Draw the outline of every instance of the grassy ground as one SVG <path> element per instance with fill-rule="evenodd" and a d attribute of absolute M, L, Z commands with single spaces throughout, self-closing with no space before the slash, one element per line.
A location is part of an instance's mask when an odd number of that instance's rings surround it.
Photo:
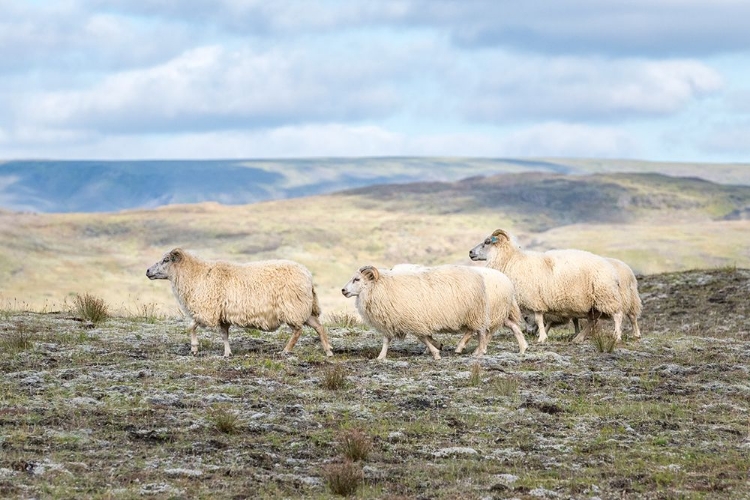
<path fill-rule="evenodd" d="M 191 357 L 183 320 L 162 317 L 147 309 L 92 325 L 72 313 L 31 313 L 8 308 L 0 313 L 0 498 L 222 498 L 335 497 L 331 488 L 353 483 L 355 496 L 369 498 L 749 498 L 750 494 L 750 304 L 750 270 L 727 269 L 645 276 L 639 279 L 645 309 L 640 323 L 645 336 L 640 342 L 628 337 L 610 353 L 600 352 L 594 344 L 571 345 L 569 330 L 554 331 L 549 344 L 534 345 L 521 357 L 509 332 L 497 333 L 487 356 L 480 360 L 446 351 L 436 363 L 411 338 L 393 344 L 386 362 L 376 362 L 381 337 L 344 314 L 326 318 L 336 356 L 327 361 L 314 334 L 308 330 L 289 358 L 279 354 L 290 332 L 231 331 L 233 358 L 223 359 L 219 334 L 202 330 L 199 357 Z"/>

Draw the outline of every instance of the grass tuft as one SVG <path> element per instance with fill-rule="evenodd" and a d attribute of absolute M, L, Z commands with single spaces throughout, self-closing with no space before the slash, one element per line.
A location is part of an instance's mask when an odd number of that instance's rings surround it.
<path fill-rule="evenodd" d="M 355 493 L 364 480 L 364 472 L 360 466 L 348 460 L 342 463 L 336 463 L 328 465 L 323 468 L 323 475 L 327 485 L 333 494 L 341 496 L 349 496 Z"/>
<path fill-rule="evenodd" d="M 343 365 L 339 364 L 334 364 L 324 370 L 321 380 L 321 383 L 324 388 L 330 390 L 339 390 L 345 388 L 347 384 L 346 377 L 346 371 Z"/>
<path fill-rule="evenodd" d="M 372 448 L 372 441 L 366 433 L 358 429 L 351 429 L 344 432 L 340 439 L 340 448 L 342 453 L 347 459 L 355 462 L 366 460 Z"/>
<path fill-rule="evenodd" d="M 615 349 L 617 343 L 616 336 L 605 333 L 600 330 L 593 334 L 592 339 L 595 346 L 600 353 L 612 353 Z"/>
<path fill-rule="evenodd" d="M 88 293 L 83 295 L 77 294 L 73 299 L 73 304 L 76 314 L 82 319 L 96 325 L 108 319 L 109 315 L 109 307 L 102 299 Z"/>
<path fill-rule="evenodd" d="M 327 313 L 326 324 L 333 327 L 346 328 L 362 327 L 362 323 L 358 316 L 348 311 L 335 311 L 337 312 Z"/>
<path fill-rule="evenodd" d="M 0 338 L 0 350 L 9 353 L 16 353 L 31 349 L 33 348 L 33 343 L 30 332 L 22 325 L 19 325 L 17 329 L 8 332 Z"/>
<path fill-rule="evenodd" d="M 231 412 L 224 408 L 217 408 L 211 412 L 210 419 L 218 431 L 225 434 L 235 434 L 239 431 L 240 423 L 240 419 L 235 413 Z"/>
<path fill-rule="evenodd" d="M 520 384 L 517 378 L 513 377 L 497 377 L 487 384 L 488 390 L 498 395 L 508 397 L 517 395 L 519 390 Z"/>

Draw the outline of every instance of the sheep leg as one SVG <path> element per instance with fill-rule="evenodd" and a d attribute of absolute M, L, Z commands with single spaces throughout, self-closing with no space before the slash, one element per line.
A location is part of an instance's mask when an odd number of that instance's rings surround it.
<path fill-rule="evenodd" d="M 535 316 L 535 320 L 538 326 L 539 334 L 537 341 L 539 343 L 544 343 L 547 339 L 547 334 L 545 329 L 544 320 L 544 316 L 542 312 L 534 312 Z"/>
<path fill-rule="evenodd" d="M 488 331 L 484 330 L 479 330 L 481 331 L 477 331 L 478 341 L 478 346 L 472 354 L 475 357 L 480 357 L 487 352 L 488 343 L 489 339 L 488 340 L 489 335 Z"/>
<path fill-rule="evenodd" d="M 571 319 L 573 320 L 572 321 L 574 326 L 574 332 L 577 336 L 580 333 L 580 329 L 579 318 L 575 317 Z"/>
<path fill-rule="evenodd" d="M 198 342 L 196 330 L 197 330 L 197 323 L 194 321 L 192 321 L 188 329 L 191 336 L 191 354 L 196 356 L 198 352 Z"/>
<path fill-rule="evenodd" d="M 473 337 L 474 333 L 470 331 L 467 331 L 457 345 L 455 351 L 456 354 L 461 354 L 466 346 L 469 340 Z"/>
<path fill-rule="evenodd" d="M 622 341 L 622 326 L 623 314 L 621 311 L 614 314 L 613 317 L 615 328 L 615 335 L 617 343 Z"/>
<path fill-rule="evenodd" d="M 591 320 L 589 320 L 582 330 L 577 331 L 577 335 L 573 338 L 572 343 L 580 343 L 584 341 L 588 337 L 591 332 Z"/>
<path fill-rule="evenodd" d="M 432 336 L 428 336 L 428 338 L 433 345 L 440 351 L 442 350 L 443 345 L 442 343 L 435 340 Z M 430 354 L 429 348 L 425 348 L 424 354 Z"/>
<path fill-rule="evenodd" d="M 293 331 L 291 336 L 287 343 L 282 352 L 285 354 L 290 354 L 292 349 L 300 337 L 302 332 L 302 326 L 292 326 L 290 325 Z"/>
<path fill-rule="evenodd" d="M 232 355 L 232 353 L 229 344 L 229 330 L 230 324 L 223 323 L 219 326 L 222 334 L 222 338 L 224 343 L 224 357 L 228 357 Z"/>
<path fill-rule="evenodd" d="M 633 330 L 634 337 L 639 339 L 641 336 L 640 330 L 638 325 L 637 316 L 634 314 L 629 314 L 628 317 L 632 326 Z"/>
<path fill-rule="evenodd" d="M 380 360 L 385 360 L 386 358 L 390 340 L 389 338 L 384 336 L 383 339 L 383 343 L 381 351 L 376 359 Z"/>
<path fill-rule="evenodd" d="M 519 346 L 519 351 L 522 355 L 528 347 L 528 345 L 522 332 L 518 324 L 507 318 L 504 323 L 505 326 L 511 329 L 517 341 Z"/>
<path fill-rule="evenodd" d="M 435 360 L 440 360 L 441 358 L 439 350 L 430 342 L 431 336 L 420 336 L 419 339 L 421 341 L 426 345 Z"/>
<path fill-rule="evenodd" d="M 319 336 L 322 345 L 327 357 L 333 356 L 330 343 L 328 337 L 327 332 L 325 328 L 320 322 L 318 317 L 314 316 L 310 316 L 306 322 L 307 325 L 315 329 Z"/>

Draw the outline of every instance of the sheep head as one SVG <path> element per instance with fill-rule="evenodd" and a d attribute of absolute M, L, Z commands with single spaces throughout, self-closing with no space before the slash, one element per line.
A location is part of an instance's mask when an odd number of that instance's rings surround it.
<path fill-rule="evenodd" d="M 473 261 L 487 261 L 489 255 L 494 249 L 507 244 L 511 241 L 511 236 L 505 231 L 501 229 L 497 229 L 481 243 L 470 250 L 469 255 Z"/>
<path fill-rule="evenodd" d="M 162 259 L 157 262 L 147 269 L 146 274 L 147 277 L 152 280 L 157 279 L 170 279 L 170 269 L 172 265 L 181 261 L 184 259 L 185 255 L 184 251 L 180 248 L 176 248 L 164 255 Z"/>
<path fill-rule="evenodd" d="M 359 295 L 362 290 L 367 283 L 376 281 L 379 279 L 380 275 L 379 271 L 374 266 L 364 266 L 358 270 L 342 289 L 342 294 L 347 298 Z"/>

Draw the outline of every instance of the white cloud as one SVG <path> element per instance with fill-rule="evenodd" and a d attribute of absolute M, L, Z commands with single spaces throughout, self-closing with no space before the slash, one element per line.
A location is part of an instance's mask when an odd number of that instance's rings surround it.
<path fill-rule="evenodd" d="M 218 45 L 191 50 L 166 63 L 146 69 L 115 73 L 87 90 L 46 92 L 41 95 L 30 95 L 15 115 L 29 117 L 37 124 L 123 133 L 242 129 L 312 121 L 348 121 L 363 118 L 378 118 L 393 111 L 399 103 L 400 98 L 394 84 L 379 74 L 380 69 L 391 77 L 395 69 L 386 67 L 381 63 L 364 60 L 341 64 L 333 54 L 319 55 L 300 50 L 259 52 L 248 49 L 228 50 Z"/>
<path fill-rule="evenodd" d="M 713 69 L 698 61 L 682 60 L 653 61 L 643 60 L 605 60 L 598 58 L 546 58 L 514 56 L 487 59 L 484 71 L 470 87 L 464 90 L 467 97 L 464 111 L 468 117 L 484 121 L 504 123 L 513 120 L 547 119 L 566 120 L 619 120 L 645 115 L 665 115 L 677 113 L 693 102 L 721 90 L 723 83 L 721 76 Z"/>
<path fill-rule="evenodd" d="M 575 157 L 636 158 L 643 153 L 637 140 L 629 134 L 619 129 L 611 127 L 599 127 L 580 124 L 574 124 L 554 122 L 548 122 L 515 131 L 502 138 L 501 146 L 506 155 L 512 156 L 551 157 Z"/>
<path fill-rule="evenodd" d="M 382 127 L 369 125 L 317 124 L 279 127 L 265 130 L 190 133 L 171 135 L 57 135 L 49 132 L 42 138 L 51 142 L 47 144 L 50 157 L 64 159 L 109 159 L 252 158 L 399 156 L 434 156 L 511 157 L 515 156 L 636 157 L 641 152 L 635 139 L 623 131 L 612 128 L 560 123 L 547 123 L 505 133 L 489 132 L 467 132 L 407 134 L 394 132 Z M 5 145 L 6 150 L 12 151 L 11 157 L 29 157 L 34 147 L 15 142 Z"/>

